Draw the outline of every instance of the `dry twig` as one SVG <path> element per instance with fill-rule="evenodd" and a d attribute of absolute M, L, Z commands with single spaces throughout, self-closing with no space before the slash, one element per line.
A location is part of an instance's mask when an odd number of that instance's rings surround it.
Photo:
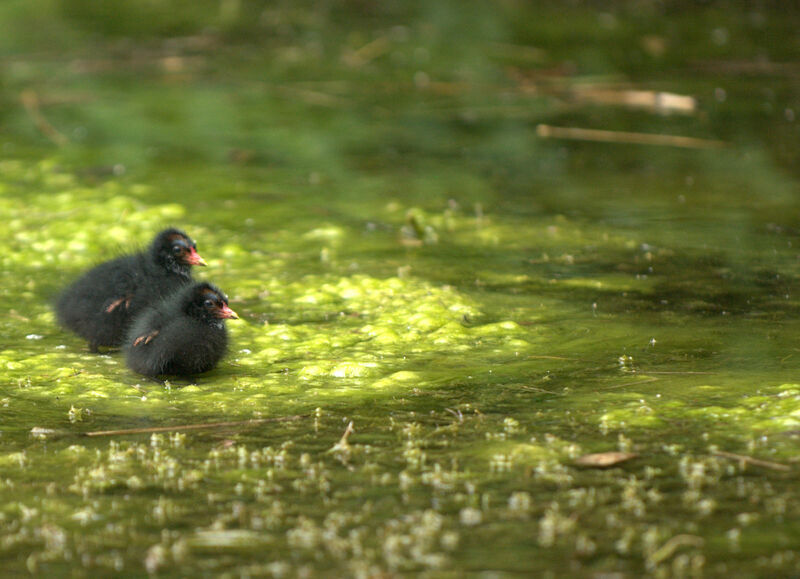
<path fill-rule="evenodd" d="M 40 101 L 38 95 L 32 90 L 25 90 L 20 95 L 21 103 L 39 131 L 52 142 L 59 146 L 65 145 L 69 142 L 66 136 L 49 123 L 40 110 Z"/>
<path fill-rule="evenodd" d="M 748 456 L 725 451 L 715 450 L 711 452 L 713 455 L 734 460 L 738 460 L 742 463 L 747 464 L 784 472 L 788 472 L 792 470 L 790 466 L 780 463 L 758 459 Z"/>
<path fill-rule="evenodd" d="M 728 145 L 724 141 L 703 139 L 683 136 L 602 130 L 573 127 L 557 127 L 540 123 L 537 127 L 537 135 L 542 138 L 555 138 L 573 140 L 613 143 L 672 146 L 697 149 L 720 148 Z"/>
<path fill-rule="evenodd" d="M 244 426 L 249 426 L 274 422 L 285 422 L 298 420 L 302 418 L 306 418 L 309 415 L 292 415 L 279 417 L 210 423 L 203 423 L 179 425 L 125 429 L 87 432 L 82 434 L 89 437 L 112 436 L 179 431 L 185 431 Z"/>

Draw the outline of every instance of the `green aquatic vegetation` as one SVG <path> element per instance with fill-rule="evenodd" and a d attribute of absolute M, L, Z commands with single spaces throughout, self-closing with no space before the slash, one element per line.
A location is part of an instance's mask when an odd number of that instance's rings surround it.
<path fill-rule="evenodd" d="M 307 276 L 288 283 L 273 275 L 263 276 L 251 269 L 249 275 L 225 287 L 234 301 L 256 306 L 266 301 L 271 309 L 282 311 L 284 319 L 261 323 L 251 318 L 244 324 L 231 326 L 233 347 L 229 364 L 237 370 L 235 381 L 226 389 L 205 390 L 188 385 L 183 394 L 196 393 L 208 411 L 228 407 L 236 400 L 241 409 L 263 405 L 265 383 L 279 388 L 287 376 L 297 376 L 305 388 L 317 388 L 325 382 L 325 396 L 333 396 L 365 386 L 371 380 L 384 389 L 395 383 L 406 388 L 415 358 L 445 346 L 454 352 L 502 352 L 504 348 L 527 349 L 536 338 L 535 332 L 510 321 L 475 325 L 472 321 L 483 316 L 476 302 L 449 286 L 438 287 L 412 278 L 376 278 L 360 274 L 345 276 Z M 54 166 L 42 163 L 33 171 L 23 171 L 21 165 L 6 163 L 7 176 L 21 178 L 29 187 L 54 187 L 62 192 L 54 196 L 43 193 L 30 199 L 25 210 L 7 206 L 13 217 L 14 234 L 5 253 L 29 267 L 58 269 L 61 264 L 86 267 L 113 248 L 135 245 L 135 231 L 145 240 L 147 231 L 186 214 L 186 209 L 174 204 L 144 208 L 138 204 L 134 191 L 125 196 L 117 184 L 64 192 L 64 186 L 76 184 L 68 179 L 48 182 Z M 40 289 L 27 316 L 34 316 L 44 337 L 37 345 L 52 344 L 54 336 L 69 343 L 32 350 L 3 350 L 1 359 L 11 377 L 25 382 L 25 395 L 63 396 L 73 405 L 101 404 L 107 398 L 135 412 L 146 406 L 151 413 L 170 402 L 170 391 L 145 384 L 134 390 L 136 378 L 118 379 L 127 374 L 117 353 L 101 357 L 85 355 L 75 339 L 54 328 L 54 320 Z M 90 238 L 87 230 L 69 236 L 55 225 L 65 222 L 61 212 L 78 203 L 92 208 L 80 217 L 89 221 L 119 214 L 125 225 L 100 229 L 102 236 Z M 253 254 L 230 242 L 215 254 L 224 259 Z M 312 238 L 330 240 L 340 236 L 336 228 L 314 230 Z M 330 320 L 320 327 L 297 324 L 292 318 Z M 45 207 L 51 220 L 42 230 Z M 341 390 L 327 380 L 342 379 Z M 425 386 L 420 379 L 412 387 Z M 110 198 L 107 187 L 116 189 Z M 33 227 L 34 218 L 41 227 Z"/>
<path fill-rule="evenodd" d="M 112 441 L 98 445 L 63 445 L 57 455 L 35 459 L 72 465 L 73 479 L 51 482 L 42 497 L 7 505 L 0 520 L 6 537 L 5 547 L 28 548 L 28 566 L 34 569 L 56 569 L 79 556 L 80 566 L 97 571 L 168 572 L 178 564 L 184 572 L 204 560 L 220 573 L 234 567 L 273 573 L 334 564 L 352 572 L 445 570 L 456 564 L 470 567 L 477 537 L 490 538 L 494 526 L 511 524 L 510 545 L 520 540 L 545 549 L 565 549 L 588 564 L 599 551 L 643 558 L 651 571 L 673 571 L 687 565 L 702 569 L 705 545 L 693 527 L 682 526 L 681 516 L 699 520 L 715 513 L 713 496 L 749 495 L 751 509 L 763 503 L 767 518 L 788 516 L 786 499 L 755 479 L 743 481 L 736 465 L 711 457 L 684 457 L 677 467 L 682 494 L 675 498 L 659 489 L 673 477 L 668 469 L 586 476 L 560 462 L 580 450 L 554 436 L 543 436 L 540 451 L 527 442 L 517 454 L 524 464 L 537 464 L 537 468 L 497 471 L 488 457 L 463 455 L 457 464 L 444 465 L 433 441 L 442 431 L 435 423 L 398 421 L 388 429 L 378 423 L 350 436 L 351 452 L 343 463 L 337 453 L 326 452 L 339 437 L 333 417 L 323 414 L 316 420 L 321 446 L 304 437 L 304 426 L 292 427 L 280 446 L 253 446 L 243 441 L 201 450 L 203 440 L 180 434 L 155 434 L 137 441 Z M 358 438 L 383 431 L 408 446 L 423 448 L 434 456 L 405 464 L 390 461 L 393 443 L 380 437 L 367 447 Z M 528 436 L 509 418 L 493 421 L 494 430 L 516 438 Z M 140 533 L 132 537 L 132 527 L 172 528 L 153 543 Z M 737 530 L 760 525 L 760 518 L 734 510 Z M 11 454 L 2 464 L 24 472 L 36 466 Z M 202 514 L 192 508 L 195 495 L 205 497 Z M 516 521 L 525 523 L 525 534 L 514 532 Z M 469 431 L 474 418 L 465 418 L 461 428 Z M 560 471 L 569 479 L 554 478 Z"/>
<path fill-rule="evenodd" d="M 6 27 L 0 196 L 0 491 L 0 563 L 6 573 L 44 575 L 256 576 L 529 575 L 692 577 L 732 575 L 785 576 L 799 573 L 795 452 L 798 414 L 797 313 L 796 143 L 790 42 L 797 15 L 756 6 L 743 13 L 703 6 L 677 14 L 646 3 L 591 8 L 508 4 L 488 11 L 461 3 L 376 4 L 362 15 L 346 6 L 277 6 L 230 2 L 147 26 L 106 19 L 88 2 L 73 0 L 60 17 L 33 0 L 0 8 L 0 17 L 24 24 Z M 93 264 L 144 244 L 165 225 L 179 225 L 196 237 L 210 266 L 194 273 L 223 287 L 242 320 L 230 323 L 231 351 L 215 370 L 199 377 L 151 381 L 127 371 L 119 351 L 91 355 L 82 341 L 57 327 L 50 305 L 60 288 Z M 535 127 L 542 124 L 726 139 L 724 149 L 687 150 L 541 139 Z M 579 100 L 588 88 L 611 94 L 679 94 L 694 101 L 698 114 L 665 115 Z M 618 451 L 637 457 L 602 469 L 580 465 L 580 456 Z M 32 47 L 46 35 L 49 49 L 23 54 L 14 43 Z M 564 14 L 581 42 L 564 41 Z M 90 45 L 79 34 L 89 21 L 94 28 Z M 134 2 L 125 14 L 153 11 Z"/>
<path fill-rule="evenodd" d="M 661 397 L 630 393 L 625 396 L 631 399 L 622 406 L 600 416 L 600 428 L 606 432 L 612 429 L 645 428 L 668 424 L 673 421 L 689 418 L 701 428 L 712 430 L 733 425 L 745 432 L 760 433 L 780 433 L 796 429 L 800 415 L 800 392 L 796 384 L 784 384 L 769 388 L 762 388 L 756 393 L 747 393 L 723 406 L 708 403 L 706 398 L 714 398 L 719 391 L 719 387 L 706 386 L 698 391 L 706 390 L 706 397 L 698 396 L 697 402 L 691 404 L 681 400 L 665 400 Z"/>

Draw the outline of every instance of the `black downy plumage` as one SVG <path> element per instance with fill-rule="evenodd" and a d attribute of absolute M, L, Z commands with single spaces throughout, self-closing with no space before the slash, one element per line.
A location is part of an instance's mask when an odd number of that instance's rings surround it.
<path fill-rule="evenodd" d="M 133 319 L 144 307 L 169 295 L 182 286 L 191 282 L 191 265 L 207 265 L 197 252 L 195 242 L 182 231 L 174 228 L 168 228 L 156 236 L 148 249 L 138 253 L 122 256 L 98 265 L 84 274 L 63 291 L 57 300 L 56 311 L 59 323 L 87 340 L 91 351 L 96 351 L 99 346 L 120 346 Z"/>
<path fill-rule="evenodd" d="M 239 317 L 228 305 L 228 297 L 215 286 L 207 282 L 199 282 L 187 286 L 155 305 L 147 308 L 136 318 L 126 338 L 123 348 L 125 352 L 127 364 L 134 371 L 149 376 L 172 375 L 194 375 L 213 369 L 225 353 L 227 346 L 227 332 L 224 319 Z"/>

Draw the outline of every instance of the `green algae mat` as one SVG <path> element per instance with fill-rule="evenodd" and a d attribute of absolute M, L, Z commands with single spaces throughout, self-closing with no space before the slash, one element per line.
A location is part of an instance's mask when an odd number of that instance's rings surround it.
<path fill-rule="evenodd" d="M 40 0 L 1 7 L 0 137 L 0 567 L 7 576 L 310 577 L 770 577 L 800 575 L 800 349 L 800 235 L 798 13 L 757 7 L 618 2 L 601 11 L 581 3 L 392 3 L 124 2 L 113 19 L 96 3 L 72 0 L 58 7 Z M 220 285 L 241 319 L 229 321 L 230 351 L 216 369 L 200 376 L 149 380 L 128 370 L 119 351 L 96 353 L 56 324 L 51 304 L 61 288 L 96 263 L 145 246 L 157 231 L 172 224 L 188 231 L 209 265 L 194 276 Z"/>

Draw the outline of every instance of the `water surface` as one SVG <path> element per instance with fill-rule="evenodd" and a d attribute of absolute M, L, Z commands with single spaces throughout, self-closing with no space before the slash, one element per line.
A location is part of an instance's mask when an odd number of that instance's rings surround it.
<path fill-rule="evenodd" d="M 221 1 L 197 12 L 130 1 L 113 21 L 92 3 L 72 0 L 53 13 L 38 2 L 4 6 L 0 182 L 1 338 L 0 345 L 0 561 L 10 574 L 209 576 L 531 575 L 571 576 L 774 576 L 800 573 L 796 450 L 800 419 L 797 335 L 799 256 L 797 13 L 766 10 L 738 11 L 688 4 L 678 12 L 643 3 L 620 3 L 608 11 L 549 3 L 484 7 L 477 3 L 281 6 Z M 222 286 L 242 320 L 229 324 L 232 347 L 220 367 L 201 377 L 154 382 L 129 372 L 120 353 L 91 354 L 81 340 L 57 327 L 50 304 L 60 288 L 96 262 L 142 247 L 166 224 L 189 231 L 210 266 L 197 274 Z M 540 125 L 611 131 L 611 142 L 542 137 Z M 582 455 L 616 451 L 638 455 L 604 470 L 578 466 Z M 631 106 L 631 97 L 676 94 L 688 108 Z M 692 145 L 629 143 L 624 133 L 692 137 Z"/>

